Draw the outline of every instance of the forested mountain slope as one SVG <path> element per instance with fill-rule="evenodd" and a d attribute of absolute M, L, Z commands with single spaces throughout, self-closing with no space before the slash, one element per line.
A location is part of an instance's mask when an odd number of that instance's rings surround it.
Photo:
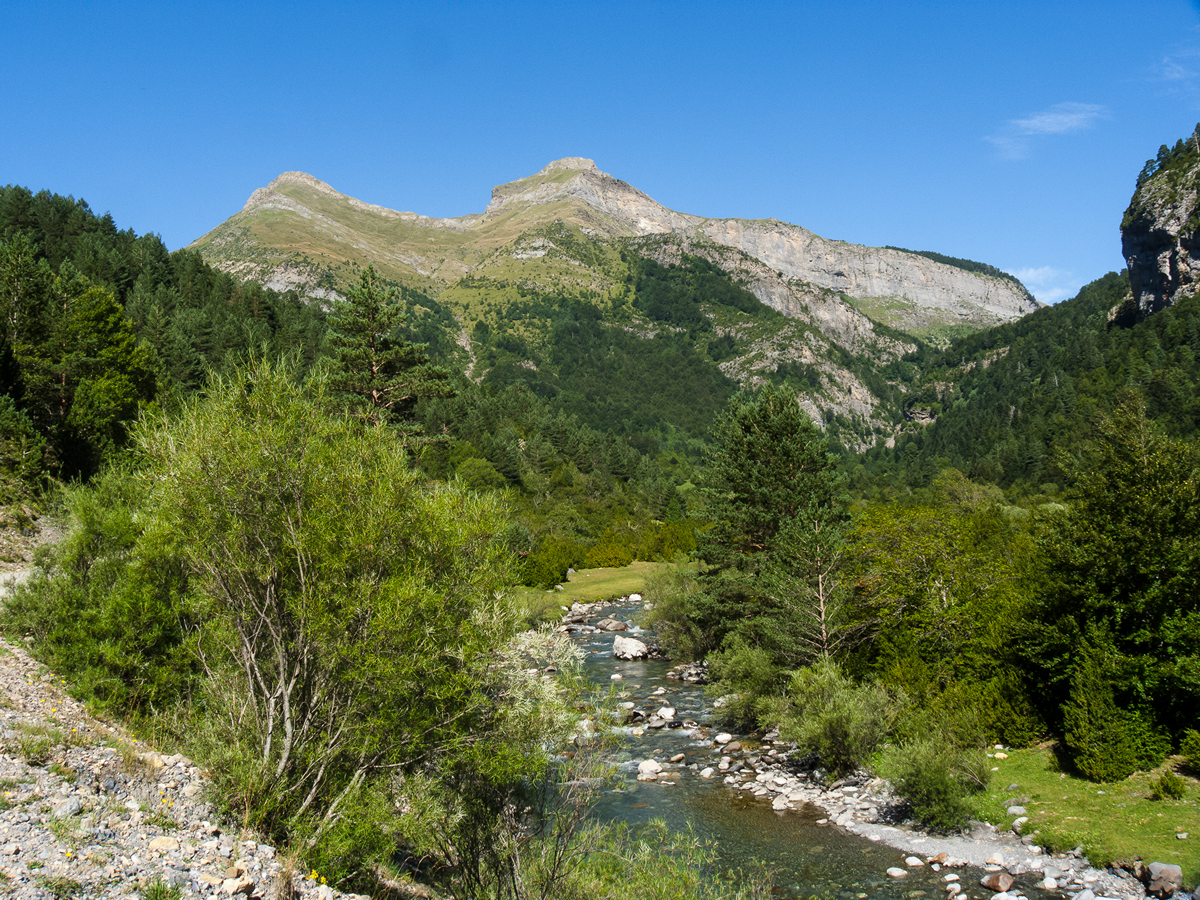
<path fill-rule="evenodd" d="M 1200 177 L 1200 152 L 1196 134 L 1160 151 L 1143 169 L 1121 226 L 1128 271 L 1109 274 L 1083 288 L 1076 297 L 1016 321 L 955 340 L 945 350 L 909 355 L 900 363 L 920 372 L 905 400 L 907 426 L 894 440 L 867 453 L 858 483 L 865 486 L 869 476 L 892 484 L 925 485 L 940 470 L 950 465 L 980 481 L 1053 492 L 1070 482 L 1059 463 L 1079 453 L 1096 413 L 1110 412 L 1125 399 L 1137 399 L 1170 436 L 1192 439 L 1200 429 L 1200 307 L 1192 255 L 1198 227 L 1197 184 Z"/>
<path fill-rule="evenodd" d="M 879 371 L 921 342 L 866 316 L 862 310 L 936 338 L 1015 317 L 1036 306 L 1016 280 L 959 261 L 828 241 L 797 227 L 774 221 L 712 220 L 671 211 L 634 188 L 599 171 L 590 160 L 562 159 L 528 178 L 495 188 L 485 213 L 437 220 L 364 204 L 303 173 L 286 173 L 252 195 L 244 210 L 193 244 L 214 266 L 279 287 L 302 286 L 316 297 L 333 297 L 358 265 L 371 262 L 410 296 L 415 335 L 430 344 L 433 354 L 491 385 L 523 384 L 594 426 L 657 442 L 702 440 L 714 413 L 735 389 L 786 380 L 798 390 L 805 406 L 844 446 L 859 449 L 892 432 L 904 387 Z M 668 281 L 677 298 L 668 302 L 648 296 Z"/>

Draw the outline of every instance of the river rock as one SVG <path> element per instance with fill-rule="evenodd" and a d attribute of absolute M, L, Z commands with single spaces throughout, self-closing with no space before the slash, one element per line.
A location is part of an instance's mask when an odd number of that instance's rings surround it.
<path fill-rule="evenodd" d="M 644 659 L 648 654 L 648 648 L 646 644 L 639 640 L 622 636 L 618 636 L 614 639 L 613 654 L 615 658 L 630 660 Z"/>
<path fill-rule="evenodd" d="M 1158 897 L 1169 897 L 1181 889 L 1182 881 L 1182 870 L 1179 865 L 1156 862 L 1152 862 L 1146 870 L 1146 878 L 1147 892 Z"/>
<path fill-rule="evenodd" d="M 1006 872 L 995 872 L 984 876 L 980 881 L 981 886 L 997 892 L 1006 892 L 1013 886 L 1013 877 Z"/>
<path fill-rule="evenodd" d="M 1007 815 L 1013 817 L 1019 817 L 1028 815 L 1025 807 L 1020 805 L 1012 805 L 1007 808 Z"/>
<path fill-rule="evenodd" d="M 732 735 L 728 733 L 721 733 L 716 736 L 714 740 L 716 744 L 723 746 L 731 742 L 733 739 Z"/>
<path fill-rule="evenodd" d="M 629 595 L 628 600 L 632 603 L 642 603 L 642 596 L 638 593 L 633 593 Z"/>
<path fill-rule="evenodd" d="M 595 624 L 597 628 L 604 631 L 615 632 L 622 632 L 627 630 L 628 626 L 624 622 L 611 618 L 603 618 Z"/>
<path fill-rule="evenodd" d="M 885 872 L 891 877 L 897 879 L 903 878 L 907 876 L 907 870 L 899 867 L 889 867 Z"/>
<path fill-rule="evenodd" d="M 713 777 L 716 771 L 711 767 L 706 767 L 700 771 L 700 777 L 705 779 L 709 779 Z"/>
<path fill-rule="evenodd" d="M 665 721 L 670 721 L 675 718 L 676 712 L 676 708 L 665 706 L 659 709 L 656 714 L 657 716 Z"/>
<path fill-rule="evenodd" d="M 639 781 L 652 781 L 657 780 L 658 775 L 662 772 L 663 768 L 661 764 L 652 759 L 641 761 L 638 766 L 638 775 L 637 777 Z"/>
<path fill-rule="evenodd" d="M 905 865 L 911 868 L 922 867 L 924 864 L 923 860 L 915 856 L 910 856 L 905 859 Z"/>

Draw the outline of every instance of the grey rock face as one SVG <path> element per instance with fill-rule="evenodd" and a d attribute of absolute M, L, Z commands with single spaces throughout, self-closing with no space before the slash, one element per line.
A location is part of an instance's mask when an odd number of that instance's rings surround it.
<path fill-rule="evenodd" d="M 1194 169 L 1186 172 L 1165 172 L 1150 178 L 1135 193 L 1122 225 L 1122 253 L 1128 266 L 1136 315 L 1139 319 L 1171 305 L 1180 297 L 1200 289 L 1200 179 L 1200 171 Z"/>

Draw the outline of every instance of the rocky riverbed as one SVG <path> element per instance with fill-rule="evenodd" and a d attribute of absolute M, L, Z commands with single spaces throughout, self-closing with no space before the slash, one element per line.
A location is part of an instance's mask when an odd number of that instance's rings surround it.
<path fill-rule="evenodd" d="M 819 812 L 816 824 L 850 833 L 897 850 L 895 865 L 886 868 L 888 877 L 900 880 L 936 872 L 947 898 L 1005 900 L 1024 896 L 1060 897 L 1066 900 L 1142 900 L 1148 895 L 1144 884 L 1126 871 L 1093 868 L 1080 853 L 1049 854 L 1036 845 L 1036 838 L 976 822 L 967 833 L 945 836 L 926 835 L 905 819 L 905 810 L 885 781 L 865 773 L 830 782 L 812 760 L 800 758 L 794 745 L 781 740 L 778 734 L 738 735 L 722 732 L 693 712 L 691 717 L 678 715 L 668 680 L 656 687 L 642 685 L 643 700 L 622 700 L 628 733 L 636 739 L 649 732 L 681 729 L 697 744 L 707 744 L 709 756 L 704 762 L 694 761 L 697 749 L 652 755 L 637 762 L 637 781 L 672 786 L 684 779 L 697 779 L 768 805 L 779 815 Z M 651 637 L 630 623 L 640 605 L 639 595 L 617 600 L 573 605 L 563 616 L 559 629 L 579 640 L 594 640 L 607 633 L 613 633 L 613 659 L 635 659 L 639 646 L 648 656 L 660 652 Z M 704 681 L 704 666 L 692 664 L 670 669 L 665 678 L 695 683 Z M 1013 820 L 1020 819 L 1020 785 L 1011 785 Z M 1171 896 L 1170 884 L 1151 885 L 1160 896 Z M 965 876 L 965 866 L 975 870 Z"/>
<path fill-rule="evenodd" d="M 64 692 L 62 682 L 29 656 L 25 649 L 0 639 L 0 896 L 23 900 L 143 897 L 156 883 L 177 889 L 181 898 L 286 897 L 298 900 L 333 900 L 344 895 L 321 883 L 320 875 L 296 870 L 257 835 L 222 822 L 208 801 L 211 790 L 203 772 L 183 755 L 167 756 L 148 748 L 120 727 L 97 720 Z"/>

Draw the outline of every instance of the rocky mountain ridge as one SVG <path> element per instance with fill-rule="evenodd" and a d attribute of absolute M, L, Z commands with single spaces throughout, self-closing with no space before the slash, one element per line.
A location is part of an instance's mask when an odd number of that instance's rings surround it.
<path fill-rule="evenodd" d="M 1017 318 L 1039 305 L 1015 282 L 969 272 L 910 253 L 827 240 L 803 228 L 777 220 L 714 219 L 670 210 L 633 186 L 601 171 L 591 159 L 573 157 L 553 161 L 534 175 L 495 187 L 484 213 L 441 219 L 387 209 L 348 197 L 307 173 L 286 172 L 253 193 L 241 212 L 192 244 L 211 262 L 226 271 L 291 288 L 306 283 L 327 291 L 334 285 L 318 283 L 321 270 L 342 261 L 373 261 L 401 280 L 412 279 L 435 291 L 485 263 L 489 252 L 553 220 L 576 225 L 595 237 L 627 237 L 672 233 L 693 243 L 703 240 L 742 251 L 785 276 L 852 297 L 879 321 L 919 333 L 931 325 L 972 330 Z"/>

